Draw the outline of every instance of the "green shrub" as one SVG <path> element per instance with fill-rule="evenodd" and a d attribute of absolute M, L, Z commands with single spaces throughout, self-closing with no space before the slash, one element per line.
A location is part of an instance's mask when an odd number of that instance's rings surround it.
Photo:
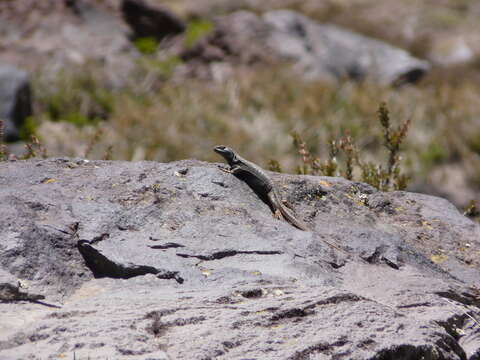
<path fill-rule="evenodd" d="M 113 111 L 114 96 L 111 91 L 107 90 L 103 84 L 87 69 L 64 71 L 58 74 L 54 81 L 45 82 L 38 85 L 36 109 L 37 116 L 41 115 L 46 118 L 53 121 L 66 121 L 81 126 L 91 124 L 95 124 L 101 119 L 107 119 Z M 26 129 L 27 132 L 32 129 Z"/>
<path fill-rule="evenodd" d="M 167 57 L 163 59 L 159 59 L 145 58 L 140 59 L 140 63 L 144 70 L 149 73 L 153 73 L 159 77 L 159 78 L 164 80 L 169 78 L 173 73 L 177 66 L 183 63 L 182 59 L 179 56 L 173 55 Z"/>
<path fill-rule="evenodd" d="M 25 141 L 31 138 L 32 135 L 35 135 L 37 126 L 38 126 L 37 122 L 33 116 L 28 116 L 25 120 L 20 130 L 20 138 Z"/>
<path fill-rule="evenodd" d="M 8 149 L 4 141 L 4 120 L 2 119 L 0 119 L 0 161 L 4 161 L 7 160 L 8 156 Z"/>
<path fill-rule="evenodd" d="M 99 119 L 97 118 L 89 118 L 85 116 L 78 112 L 73 112 L 71 113 L 65 114 L 64 116 L 59 119 L 59 120 L 68 122 L 80 127 L 88 125 L 93 125 L 97 123 Z"/>
<path fill-rule="evenodd" d="M 206 36 L 213 31 L 214 26 L 211 21 L 199 19 L 196 19 L 191 21 L 187 24 L 187 28 L 185 32 L 185 46 L 190 47 L 194 45 L 198 40 Z"/>
<path fill-rule="evenodd" d="M 479 154 L 480 156 L 480 131 L 476 131 L 472 135 L 471 134 L 467 140 L 467 143 L 470 149 L 477 154 Z"/>
<path fill-rule="evenodd" d="M 389 112 L 385 103 L 381 103 L 377 112 L 378 118 L 383 130 L 383 143 L 388 152 L 386 166 L 363 159 L 360 155 L 360 152 L 348 131 L 338 140 L 331 139 L 329 142 L 329 155 L 327 160 L 323 161 L 318 158 L 313 158 L 305 142 L 297 132 L 292 133 L 294 145 L 302 158 L 302 164 L 297 167 L 298 174 L 307 174 L 331 176 L 343 176 L 349 180 L 354 180 L 354 176 L 355 166 L 360 174 L 358 179 L 384 191 L 405 189 L 408 183 L 409 177 L 401 172 L 400 165 L 400 157 L 399 155 L 400 147 L 407 134 L 410 124 L 410 120 L 405 121 L 397 128 L 392 128 Z"/>
<path fill-rule="evenodd" d="M 134 45 L 139 52 L 145 55 L 150 55 L 156 52 L 158 47 L 158 43 L 156 39 L 153 37 L 141 37 L 134 40 Z"/>
<path fill-rule="evenodd" d="M 432 142 L 427 145 L 425 150 L 420 153 L 420 158 L 423 164 L 425 169 L 429 169 L 433 166 L 440 164 L 444 162 L 448 159 L 448 153 L 444 146 L 440 145 L 436 142 Z"/>

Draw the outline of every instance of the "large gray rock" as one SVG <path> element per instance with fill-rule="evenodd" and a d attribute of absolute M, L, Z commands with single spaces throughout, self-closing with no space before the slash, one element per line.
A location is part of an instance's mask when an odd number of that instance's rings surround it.
<path fill-rule="evenodd" d="M 19 136 L 21 128 L 26 118 L 32 114 L 31 95 L 31 91 L 30 84 L 27 72 L 10 65 L 4 64 L 0 64 L 0 119 L 4 121 L 4 125 L 5 137 L 7 141 L 17 140 Z"/>
<path fill-rule="evenodd" d="M 11 9 L 0 9 L 0 45 L 2 49 L 0 56 L 0 61 L 15 64 L 32 72 L 38 72 L 44 80 L 52 79 L 61 71 L 66 73 L 84 71 L 93 71 L 98 76 L 100 71 L 99 79 L 105 79 L 108 86 L 120 86 L 125 84 L 135 63 L 138 53 L 128 38 L 129 31 L 128 26 L 106 3 L 111 1 L 79 0 L 68 0 L 62 1 L 46 0 L 41 3 L 29 0 L 12 1 Z"/>
<path fill-rule="evenodd" d="M 377 40 L 332 25 L 320 24 L 296 12 L 288 10 L 268 11 L 261 16 L 245 11 L 239 11 L 217 19 L 215 32 L 196 46 L 185 51 L 182 57 L 187 61 L 200 61 L 204 63 L 223 61 L 239 62 L 245 64 L 260 60 L 282 59 L 293 62 L 296 68 L 308 79 L 338 80 L 351 78 L 357 80 L 367 79 L 378 83 L 397 85 L 416 82 L 430 69 L 429 63 L 413 57 L 406 51 Z"/>
<path fill-rule="evenodd" d="M 464 217 L 444 199 L 404 192 L 381 193 L 367 185 L 336 178 L 271 174 L 282 194 L 313 231 L 303 232 L 273 217 L 268 207 L 240 180 L 219 170 L 215 164 L 187 160 L 173 163 L 91 161 L 64 159 L 0 162 L 0 268 L 5 289 L 30 293 L 29 301 L 0 302 L 0 359 L 44 359 L 53 357 L 163 359 L 298 359 L 323 358 L 374 359 L 478 359 L 480 355 L 480 290 L 474 288 L 480 277 L 480 226 Z M 32 301 L 42 294 L 46 299 Z M 338 251 L 326 242 L 344 250 Z"/>
<path fill-rule="evenodd" d="M 312 78 L 324 77 L 328 75 L 338 78 L 369 79 L 385 84 L 400 84 L 417 81 L 430 67 L 427 62 L 415 58 L 405 51 L 382 42 L 332 25 L 319 24 L 300 14 L 287 10 L 279 10 L 266 13 L 263 17 L 264 21 L 273 27 L 269 45 L 283 56 L 296 62 L 304 71 L 307 77 Z"/>

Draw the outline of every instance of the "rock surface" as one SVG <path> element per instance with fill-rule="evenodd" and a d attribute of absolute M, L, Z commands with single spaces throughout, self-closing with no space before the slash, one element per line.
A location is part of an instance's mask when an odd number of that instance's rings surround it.
<path fill-rule="evenodd" d="M 7 141 L 16 140 L 19 136 L 21 128 L 27 117 L 32 115 L 31 92 L 30 84 L 27 72 L 10 65 L 4 64 L 0 64 L 0 119 L 4 121 L 4 135 Z"/>
<path fill-rule="evenodd" d="M 404 192 L 381 193 L 367 185 L 336 178 L 271 174 L 283 197 L 289 201 L 299 217 L 313 229 L 305 233 L 273 217 L 269 209 L 246 184 L 209 163 L 189 160 L 172 163 L 87 161 L 77 158 L 0 162 L 0 281 L 16 287 L 18 281 L 30 293 L 46 297 L 40 302 L 13 300 L 0 304 L 0 359 L 90 358 L 155 359 L 301 359 L 324 358 L 353 359 L 480 359 L 480 289 L 480 226 L 463 217 L 450 203 L 440 198 Z"/>

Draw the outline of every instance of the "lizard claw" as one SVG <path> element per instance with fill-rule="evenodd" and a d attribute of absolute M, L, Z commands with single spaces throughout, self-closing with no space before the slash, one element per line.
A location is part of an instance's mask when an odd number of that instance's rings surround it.
<path fill-rule="evenodd" d="M 227 173 L 231 174 L 232 172 L 231 170 L 221 166 L 218 166 L 219 170 L 220 170 Z"/>
<path fill-rule="evenodd" d="M 277 219 L 281 220 L 283 217 L 280 210 L 278 209 L 274 212 L 273 216 Z"/>

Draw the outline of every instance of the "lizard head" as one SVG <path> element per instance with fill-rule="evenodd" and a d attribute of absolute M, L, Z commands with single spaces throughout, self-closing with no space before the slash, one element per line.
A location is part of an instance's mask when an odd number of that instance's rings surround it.
<path fill-rule="evenodd" d="M 216 146 L 215 146 L 213 150 L 220 155 L 230 164 L 235 162 L 236 160 L 236 156 L 234 150 L 226 146 L 220 145 Z"/>

